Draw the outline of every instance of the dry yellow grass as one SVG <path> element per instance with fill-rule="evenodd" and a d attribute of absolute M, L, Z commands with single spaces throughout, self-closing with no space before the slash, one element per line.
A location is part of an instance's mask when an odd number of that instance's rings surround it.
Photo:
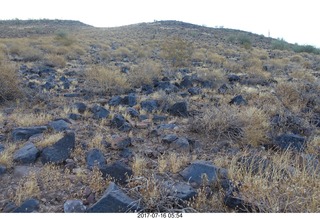
<path fill-rule="evenodd" d="M 27 199 L 32 198 L 39 198 L 41 193 L 41 192 L 40 188 L 38 184 L 37 173 L 33 172 L 30 172 L 28 175 L 21 180 L 20 181 L 18 186 L 15 192 L 15 196 L 13 198 L 14 202 L 19 205 L 24 201 Z"/>
<path fill-rule="evenodd" d="M 229 174 L 231 179 L 235 182 L 241 182 L 242 186 L 240 190 L 243 195 L 248 201 L 257 205 L 262 212 L 319 212 L 320 185 L 319 174 L 316 173 L 317 169 L 309 168 L 304 164 L 301 164 L 299 155 L 294 155 L 290 153 L 280 153 L 282 154 L 265 155 L 271 162 L 272 164 L 263 169 L 263 161 L 259 165 L 260 173 L 254 174 L 250 171 L 255 167 L 246 168 L 244 164 L 239 167 L 237 163 L 238 157 L 234 157 L 233 160 L 229 166 Z"/>
<path fill-rule="evenodd" d="M 63 137 L 65 135 L 61 132 L 57 133 L 51 134 L 45 134 L 41 141 L 36 142 L 36 145 L 41 148 L 43 148 L 49 146 L 50 146 L 55 143 Z"/>
<path fill-rule="evenodd" d="M 35 114 L 33 113 L 25 113 L 17 111 L 10 115 L 10 118 L 16 125 L 21 126 L 29 126 L 38 125 L 42 125 L 46 124 L 53 119 L 52 115 L 44 113 Z"/>
<path fill-rule="evenodd" d="M 13 64 L 7 61 L 0 61 L 0 103 L 1 101 L 12 100 L 18 98 L 22 96 L 22 93 L 19 82 L 20 81 L 17 74 L 18 71 L 16 65 Z"/>
<path fill-rule="evenodd" d="M 122 93 L 130 88 L 130 84 L 126 76 L 121 73 L 120 72 L 110 68 L 101 66 L 92 66 L 91 68 L 87 69 L 86 74 L 86 75 L 88 82 L 88 86 L 92 88 L 95 92 L 100 92 L 112 94 L 118 93 L 116 94 Z"/>
<path fill-rule="evenodd" d="M 5 150 L 0 153 L 0 164 L 1 164 L 7 167 L 8 168 L 12 167 L 13 165 L 13 155 L 14 151 L 18 148 L 18 145 L 11 143 L 9 143 L 5 149 Z"/>

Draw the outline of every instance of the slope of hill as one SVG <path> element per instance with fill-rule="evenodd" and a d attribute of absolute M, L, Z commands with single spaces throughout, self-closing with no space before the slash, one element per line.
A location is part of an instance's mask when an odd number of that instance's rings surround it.
<path fill-rule="evenodd" d="M 320 57 L 316 48 L 289 44 L 282 40 L 273 39 L 242 31 L 219 28 L 211 28 L 175 21 L 158 21 L 113 28 L 94 28 L 75 21 L 35 21 L 0 21 L 0 186 L 0 212 L 170 212 L 179 217 L 182 212 L 320 212 L 320 182 L 319 178 L 320 126 Z"/>

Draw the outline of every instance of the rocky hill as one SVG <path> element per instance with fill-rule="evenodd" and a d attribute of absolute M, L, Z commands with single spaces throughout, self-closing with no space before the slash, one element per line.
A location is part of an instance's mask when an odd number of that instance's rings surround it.
<path fill-rule="evenodd" d="M 242 31 L 219 28 L 211 28 L 175 21 L 158 21 L 113 28 L 94 28 L 75 21 L 42 21 L 0 21 L 0 120 L 0 208 L 0 212 L 169 212 L 173 213 L 204 212 L 320 212 L 320 171 L 319 167 L 320 137 L 320 80 L 320 58 L 318 49 L 310 46 L 300 46 Z"/>

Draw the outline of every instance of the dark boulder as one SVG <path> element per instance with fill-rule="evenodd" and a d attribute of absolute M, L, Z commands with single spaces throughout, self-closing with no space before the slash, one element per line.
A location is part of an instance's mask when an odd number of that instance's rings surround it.
<path fill-rule="evenodd" d="M 144 100 L 146 101 L 142 101 L 140 104 L 142 109 L 146 110 L 147 112 L 151 112 L 155 110 L 159 107 L 158 102 L 155 100 Z"/>
<path fill-rule="evenodd" d="M 166 144 L 169 144 L 173 142 L 178 139 L 178 136 L 174 134 L 169 134 L 167 135 L 162 138 L 162 142 Z"/>
<path fill-rule="evenodd" d="M 202 92 L 201 88 L 197 87 L 192 87 L 188 89 L 188 92 L 193 96 L 194 95 L 198 95 L 202 93 Z"/>
<path fill-rule="evenodd" d="M 230 104 L 239 105 L 246 105 L 248 104 L 246 100 L 244 99 L 242 95 L 238 95 L 233 98 L 232 99 L 230 102 Z"/>
<path fill-rule="evenodd" d="M 115 183 L 111 182 L 102 197 L 93 205 L 87 210 L 87 212 L 92 213 L 116 213 L 135 212 L 140 210 L 140 209 L 136 202 L 126 194 L 122 191 L 120 189 Z"/>
<path fill-rule="evenodd" d="M 108 176 L 112 177 L 115 181 L 121 184 L 125 184 L 127 180 L 127 178 L 133 175 L 133 173 L 132 169 L 123 163 L 119 161 L 117 161 L 112 164 L 108 165 L 102 170 L 100 171 L 102 172 L 104 176 Z"/>
<path fill-rule="evenodd" d="M 306 139 L 303 137 L 299 135 L 291 134 L 283 134 L 275 138 L 274 142 L 275 144 L 275 148 L 284 151 L 290 149 L 294 151 L 300 152 L 304 151 L 305 147 Z"/>
<path fill-rule="evenodd" d="M 67 213 L 82 213 L 86 211 L 86 207 L 81 200 L 67 200 L 64 204 L 64 212 Z"/>
<path fill-rule="evenodd" d="M 35 126 L 33 127 L 17 128 L 13 130 L 12 134 L 13 138 L 13 141 L 17 141 L 28 140 L 31 136 L 42 133 L 47 130 L 47 126 Z"/>
<path fill-rule="evenodd" d="M 121 104 L 130 106 L 131 107 L 137 104 L 137 100 L 135 94 L 133 93 L 130 94 L 122 98 L 121 103 Z"/>
<path fill-rule="evenodd" d="M 52 163 L 56 164 L 61 163 L 67 159 L 70 155 L 75 146 L 75 133 L 70 131 L 66 133 L 64 137 L 63 137 L 51 146 L 47 147 L 42 150 L 41 156 L 41 160 L 43 164 L 48 163 Z"/>
<path fill-rule="evenodd" d="M 78 102 L 74 104 L 73 107 L 74 109 L 78 111 L 78 113 L 82 114 L 86 111 L 87 107 L 86 104 L 85 104 L 81 102 Z"/>
<path fill-rule="evenodd" d="M 93 118 L 97 119 L 101 119 L 106 118 L 109 116 L 110 112 L 108 110 L 101 106 L 97 105 L 96 105 L 92 107 L 91 110 L 91 111 L 94 115 L 93 114 Z"/>
<path fill-rule="evenodd" d="M 67 122 L 63 119 L 59 119 L 54 121 L 53 121 L 48 124 L 50 128 L 51 128 L 55 131 L 59 132 L 64 131 L 68 129 L 69 129 L 69 123 Z"/>
<path fill-rule="evenodd" d="M 108 104 L 111 106 L 117 106 L 121 104 L 122 98 L 119 96 L 114 96 L 109 100 Z"/>
<path fill-rule="evenodd" d="M 119 114 L 115 114 L 111 122 L 111 124 L 117 128 L 119 129 L 117 130 L 124 131 L 130 131 L 132 128 L 132 126 L 127 122 L 123 116 Z"/>
<path fill-rule="evenodd" d="M 178 102 L 172 105 L 168 110 L 168 111 L 171 115 L 176 116 L 186 117 L 188 116 L 187 103 L 186 101 L 181 101 L 183 102 Z"/>
<path fill-rule="evenodd" d="M 28 213 L 37 212 L 39 209 L 39 204 L 40 204 L 38 200 L 34 199 L 29 199 L 25 201 L 20 205 L 20 206 L 13 210 L 13 213 Z"/>
<path fill-rule="evenodd" d="M 180 174 L 183 178 L 185 181 L 193 183 L 193 182 L 198 184 L 199 186 L 202 182 L 202 178 L 205 173 L 206 175 L 209 183 L 217 182 L 218 178 L 218 174 L 219 168 L 207 162 L 203 161 L 196 161 L 194 162 L 182 171 L 181 170 Z"/>
<path fill-rule="evenodd" d="M 193 188 L 188 184 L 184 182 L 167 182 L 164 184 L 167 189 L 168 191 L 169 189 L 169 195 L 173 197 L 179 201 L 181 203 L 184 201 L 188 201 L 195 197 L 197 194 L 196 190 Z"/>
<path fill-rule="evenodd" d="M 138 118 L 139 116 L 139 112 L 135 109 L 131 107 L 128 107 L 126 111 L 127 111 L 127 112 L 131 117 L 135 117 Z"/>
<path fill-rule="evenodd" d="M 27 164 L 34 163 L 38 157 L 40 153 L 40 152 L 33 143 L 27 143 L 21 148 L 15 152 L 13 156 L 13 160 L 22 164 Z"/>
<path fill-rule="evenodd" d="M 233 74 L 229 74 L 231 75 L 227 75 L 229 76 L 227 77 L 229 81 L 231 84 L 235 82 L 239 82 L 241 80 L 240 76 Z"/>
<path fill-rule="evenodd" d="M 91 170 L 96 166 L 100 169 L 98 170 L 104 169 L 106 166 L 106 160 L 102 152 L 98 149 L 92 149 L 88 151 L 87 154 L 86 158 L 87 168 Z"/>

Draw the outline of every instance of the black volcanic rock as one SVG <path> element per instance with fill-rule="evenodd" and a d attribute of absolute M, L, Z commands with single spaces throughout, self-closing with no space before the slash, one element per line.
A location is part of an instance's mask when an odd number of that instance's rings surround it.
<path fill-rule="evenodd" d="M 206 174 L 208 179 L 209 183 L 216 182 L 218 179 L 218 168 L 215 166 L 204 161 L 195 161 L 190 165 L 180 172 L 180 174 L 186 182 L 194 182 L 198 184 L 199 186 L 202 182 L 202 178 L 203 174 Z"/>
<path fill-rule="evenodd" d="M 306 139 L 303 137 L 299 135 L 291 134 L 283 134 L 275 138 L 275 146 L 276 148 L 284 151 L 289 149 L 300 152 L 304 151 L 305 147 Z"/>
<path fill-rule="evenodd" d="M 102 152 L 98 149 L 92 149 L 87 152 L 86 160 L 87 164 L 87 168 L 91 170 L 96 166 L 100 169 L 98 170 L 104 169 L 106 166 L 106 160 Z"/>
<path fill-rule="evenodd" d="M 12 133 L 13 138 L 13 142 L 14 141 L 28 140 L 31 136 L 42 133 L 47 130 L 47 126 L 36 126 L 32 127 L 23 127 L 14 129 Z"/>
<path fill-rule="evenodd" d="M 176 116 L 186 117 L 188 116 L 187 103 L 186 101 L 181 101 L 183 102 L 178 102 L 172 105 L 168 110 L 168 111 L 171 115 Z"/>
<path fill-rule="evenodd" d="M 52 163 L 57 164 L 61 163 L 67 159 L 70 155 L 75 146 L 75 133 L 70 131 L 65 134 L 65 136 L 51 146 L 47 147 L 42 150 L 41 156 L 41 160 L 43 164 L 48 163 Z"/>
<path fill-rule="evenodd" d="M 24 164 L 34 163 L 38 157 L 40 153 L 40 152 L 36 147 L 34 144 L 29 142 L 30 143 L 28 143 L 14 153 L 13 158 L 14 161 L 17 162 Z"/>
<path fill-rule="evenodd" d="M 102 197 L 93 205 L 87 210 L 87 212 L 92 213 L 117 213 L 134 212 L 140 210 L 140 209 L 136 202 L 121 190 L 120 189 L 115 183 L 111 182 Z"/>

